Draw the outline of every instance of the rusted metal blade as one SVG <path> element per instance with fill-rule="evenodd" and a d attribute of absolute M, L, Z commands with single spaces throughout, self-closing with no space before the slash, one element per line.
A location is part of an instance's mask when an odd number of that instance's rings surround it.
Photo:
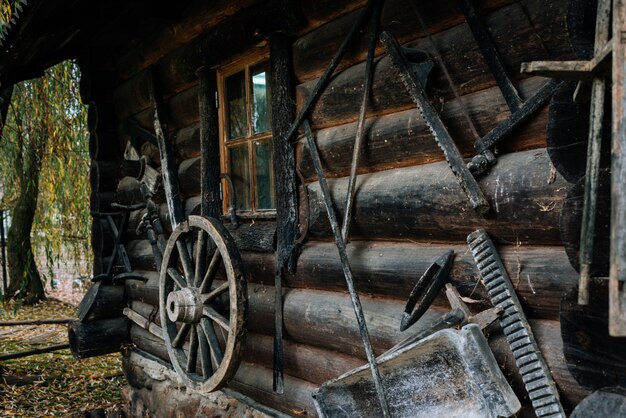
<path fill-rule="evenodd" d="M 387 32 L 382 32 L 381 41 L 390 57 L 393 66 L 397 69 L 408 92 L 422 114 L 426 123 L 443 153 L 451 169 L 469 200 L 472 207 L 480 214 L 486 214 L 489 210 L 489 204 L 476 180 L 466 166 L 461 154 L 436 110 L 429 101 L 423 88 L 414 72 L 410 70 L 409 64 L 398 43 L 392 35 Z"/>

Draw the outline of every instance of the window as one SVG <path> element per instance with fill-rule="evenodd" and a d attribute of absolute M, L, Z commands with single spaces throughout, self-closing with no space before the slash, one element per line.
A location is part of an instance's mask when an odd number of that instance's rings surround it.
<path fill-rule="evenodd" d="M 271 112 L 270 106 L 269 65 L 266 56 L 257 57 L 236 63 L 220 70 L 218 86 L 220 109 L 221 171 L 229 175 L 232 181 L 236 206 L 238 214 L 257 216 L 265 214 L 273 214 L 275 210 L 275 184 L 273 170 L 272 151 Z M 224 212 L 228 209 L 229 195 L 233 191 L 225 187 Z"/>

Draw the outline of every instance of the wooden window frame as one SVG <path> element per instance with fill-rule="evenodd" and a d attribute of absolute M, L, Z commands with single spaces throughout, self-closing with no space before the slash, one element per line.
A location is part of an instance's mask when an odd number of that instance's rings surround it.
<path fill-rule="evenodd" d="M 253 52 L 217 69 L 217 82 L 219 129 L 220 163 L 220 172 L 230 175 L 230 155 L 229 148 L 248 143 L 248 157 L 250 165 L 250 210 L 237 209 L 237 216 L 242 218 L 269 219 L 276 219 L 276 208 L 259 210 L 256 207 L 258 196 L 256 173 L 256 163 L 253 146 L 249 146 L 255 141 L 271 140 L 273 148 L 273 129 L 257 134 L 252 134 L 252 115 L 251 108 L 252 104 L 251 71 L 252 67 L 266 61 L 269 63 L 269 50 Z M 228 139 L 229 127 L 226 82 L 227 77 L 235 74 L 244 70 L 244 77 L 246 84 L 246 98 L 248 135 L 242 138 Z M 222 178 L 221 183 L 223 197 L 222 202 L 222 216 L 226 216 L 228 212 L 231 191 L 226 181 Z M 275 194 L 276 180 L 274 176 L 274 170 L 270 169 L 271 182 Z M 266 82 L 271 83 L 269 73 Z M 267 106 L 271 106 L 271 102 L 268 98 Z"/>

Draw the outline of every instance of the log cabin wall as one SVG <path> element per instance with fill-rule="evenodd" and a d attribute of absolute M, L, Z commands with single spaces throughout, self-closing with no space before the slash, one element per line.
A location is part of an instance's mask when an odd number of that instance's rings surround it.
<path fill-rule="evenodd" d="M 577 275 L 570 264 L 559 237 L 559 216 L 569 185 L 552 167 L 546 148 L 547 105 L 498 147 L 499 161 L 479 182 L 491 206 L 491 212 L 483 217 L 473 212 L 429 131 L 379 44 L 373 86 L 366 124 L 366 139 L 361 158 L 348 252 L 376 354 L 380 354 L 407 336 L 398 330 L 404 303 L 418 277 L 438 255 L 451 248 L 457 253 L 450 279 L 463 295 L 476 301 L 471 308 L 481 309 L 490 305 L 465 240 L 467 234 L 482 226 L 495 239 L 556 382 L 565 408 L 572 409 L 588 392 L 575 381 L 564 363 L 558 313 L 561 295 L 576 282 Z M 298 111 L 366 2 L 345 0 L 302 2 L 243 0 L 192 3 L 177 23 L 168 25 L 112 55 L 103 65 L 85 67 L 103 90 L 90 96 L 90 122 L 94 179 L 94 211 L 114 201 L 127 204 L 142 202 L 137 182 L 129 177 L 118 179 L 119 170 L 102 174 L 105 167 L 118 167 L 128 138 L 117 129 L 119 122 L 130 118 L 153 132 L 150 85 L 152 67 L 164 91 L 186 215 L 200 213 L 200 139 L 197 70 L 201 65 L 216 68 L 243 54 L 266 47 L 271 32 L 287 32 L 292 38 L 292 62 Z M 249 277 L 249 332 L 242 366 L 229 387 L 262 403 L 288 413 L 316 415 L 310 394 L 319 384 L 366 362 L 364 353 L 308 149 L 301 138 L 295 148 L 297 167 L 305 184 L 299 184 L 299 222 L 303 240 L 295 273 L 286 276 L 284 293 L 285 395 L 273 394 L 271 384 L 275 257 L 273 245 L 276 222 L 258 219 L 231 230 L 244 259 Z M 429 77 L 427 90 L 464 157 L 472 157 L 474 137 L 461 109 L 465 108 L 481 136 L 509 115 L 508 108 L 454 0 L 422 2 L 386 0 L 381 24 L 404 44 L 432 53 L 436 47 L 461 95 L 456 97 L 438 64 Z M 530 98 L 547 80 L 518 74 L 521 61 L 574 58 L 567 23 L 569 0 L 480 0 L 476 4 L 523 98 Z M 338 213 L 342 216 L 361 96 L 368 32 L 349 52 L 327 90 L 319 99 L 310 118 Z M 147 318 L 158 304 L 158 276 L 148 241 L 135 233 L 143 211 L 132 212 L 124 243 L 134 269 L 147 279 L 126 281 L 127 304 Z M 526 396 L 503 336 L 493 334 L 489 342 L 522 402 Z M 169 362 L 164 344 L 141 327 L 131 325 L 131 339 L 138 349 Z M 104 224 L 94 220 L 93 247 L 98 260 L 111 253 L 112 239 Z M 423 328 L 449 307 L 440 297 L 417 327 Z M 140 151 L 159 165 L 158 150 L 146 142 Z M 157 197 L 164 226 L 170 226 L 164 196 Z M 417 6 L 427 26 L 421 29 L 415 14 Z"/>

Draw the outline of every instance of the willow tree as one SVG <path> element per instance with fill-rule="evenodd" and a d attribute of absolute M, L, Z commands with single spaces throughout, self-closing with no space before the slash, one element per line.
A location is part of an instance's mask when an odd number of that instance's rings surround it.
<path fill-rule="evenodd" d="M 13 92 L 0 142 L 0 171 L 2 175 L 3 207 L 11 208 L 11 223 L 8 234 L 7 248 L 10 282 L 6 298 L 17 298 L 30 305 L 45 298 L 44 285 L 35 260 L 36 255 L 45 254 L 47 261 L 52 262 L 70 246 L 76 258 L 88 257 L 89 252 L 86 238 L 89 234 L 89 184 L 88 179 L 89 167 L 88 144 L 85 107 L 80 104 L 78 88 L 79 72 L 75 63 L 68 61 L 48 69 L 43 77 L 22 82 L 14 86 Z"/>

